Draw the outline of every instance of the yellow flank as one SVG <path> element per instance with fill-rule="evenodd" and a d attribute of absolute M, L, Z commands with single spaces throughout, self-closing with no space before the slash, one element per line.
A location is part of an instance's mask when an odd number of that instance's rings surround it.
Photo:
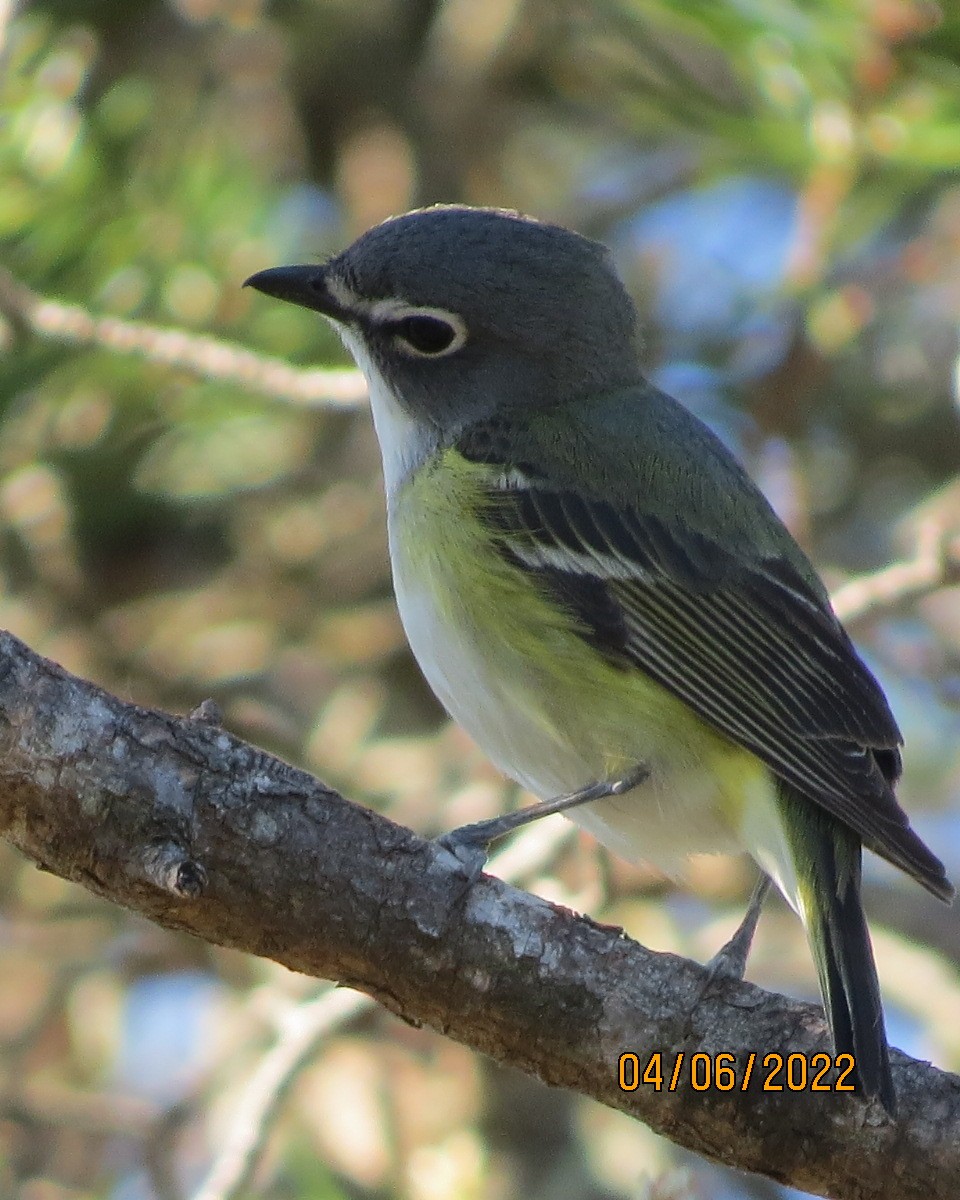
<path fill-rule="evenodd" d="M 534 792 L 545 797 L 603 778 L 613 778 L 643 761 L 653 773 L 647 793 L 664 825 L 690 820 L 690 838 L 681 852 L 741 847 L 751 809 L 766 808 L 771 791 L 768 769 L 752 754 L 712 730 L 696 713 L 638 669 L 622 669 L 609 664 L 577 632 L 576 618 L 560 609 L 537 588 L 533 577 L 511 563 L 491 544 L 492 534 L 481 518 L 484 506 L 496 502 L 489 489 L 490 467 L 469 462 L 451 448 L 413 474 L 393 496 L 390 524 L 398 598 L 413 650 L 441 701 L 499 766 Z M 604 825 L 617 825 L 614 812 L 629 800 L 634 810 L 644 805 L 639 792 L 631 798 L 603 802 Z M 627 831 L 615 829 L 601 839 L 623 852 Z M 654 857 L 639 850 L 629 857 Z"/>

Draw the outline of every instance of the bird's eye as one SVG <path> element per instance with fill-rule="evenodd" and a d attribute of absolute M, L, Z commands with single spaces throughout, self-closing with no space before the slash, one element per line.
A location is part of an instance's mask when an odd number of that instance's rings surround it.
<path fill-rule="evenodd" d="M 390 327 L 395 337 L 401 340 L 418 355 L 429 356 L 439 356 L 450 350 L 459 336 L 459 331 L 449 322 L 439 317 L 422 314 L 411 314 L 391 322 Z"/>

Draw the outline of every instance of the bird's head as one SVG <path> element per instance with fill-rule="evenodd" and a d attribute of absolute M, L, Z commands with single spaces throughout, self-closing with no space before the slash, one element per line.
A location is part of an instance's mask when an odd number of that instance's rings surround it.
<path fill-rule="evenodd" d="M 386 389 L 409 418 L 447 433 L 508 408 L 547 406 L 623 386 L 637 381 L 636 312 L 602 245 L 566 229 L 502 210 L 440 205 L 408 213 L 374 227 L 326 264 L 273 268 L 254 275 L 246 282 L 263 293 L 319 311 L 337 326 L 374 391 Z"/>

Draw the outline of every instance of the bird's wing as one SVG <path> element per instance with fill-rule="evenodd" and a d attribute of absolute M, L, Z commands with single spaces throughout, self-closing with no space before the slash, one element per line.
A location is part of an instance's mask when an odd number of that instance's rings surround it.
<path fill-rule="evenodd" d="M 867 845 L 944 899 L 953 894 L 941 864 L 913 832 L 892 791 L 900 769 L 900 733 L 881 690 L 827 604 L 783 556 L 741 562 L 708 537 L 682 523 L 562 489 L 508 469 L 491 475 L 486 513 L 503 552 L 573 614 L 584 636 L 622 670 L 640 669 L 682 700 L 720 733 L 756 754 L 779 778 L 854 829 Z"/>

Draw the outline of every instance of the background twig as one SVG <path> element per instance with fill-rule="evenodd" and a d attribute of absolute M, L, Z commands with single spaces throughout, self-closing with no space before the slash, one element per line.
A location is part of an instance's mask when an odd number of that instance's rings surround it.
<path fill-rule="evenodd" d="M 137 355 L 154 364 L 189 370 L 198 376 L 234 385 L 279 400 L 318 407 L 353 408 L 364 402 L 367 392 L 362 375 L 357 370 L 324 368 L 298 370 L 282 360 L 260 355 L 238 345 L 176 329 L 93 314 L 85 308 L 38 296 L 0 266 L 0 311 L 16 326 L 43 338 L 75 345 L 98 346 L 116 353 Z"/>

